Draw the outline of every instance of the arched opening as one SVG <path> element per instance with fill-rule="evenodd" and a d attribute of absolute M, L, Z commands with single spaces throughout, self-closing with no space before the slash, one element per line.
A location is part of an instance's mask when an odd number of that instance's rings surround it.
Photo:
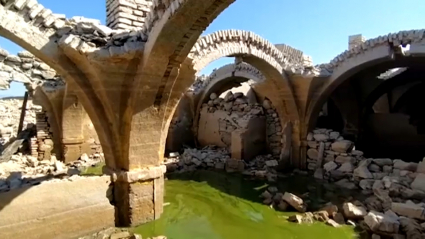
<path fill-rule="evenodd" d="M 12 42 L 2 38 L 1 41 L 6 43 L 12 51 L 0 49 L 0 88 L 4 91 L 0 91 L 0 129 L 1 151 L 0 162 L 4 163 L 0 170 L 0 192 L 8 191 L 30 185 L 38 184 L 46 178 L 70 174 L 81 174 L 88 167 L 104 161 L 99 143 L 88 141 L 98 137 L 96 132 L 88 126 L 91 122 L 81 105 L 76 101 L 70 102 L 70 108 L 81 110 L 81 115 L 70 114 L 71 118 L 66 117 L 66 106 L 64 102 L 65 85 L 56 72 L 39 59 L 28 52 L 23 50 Z M 69 152 L 64 143 L 64 129 L 73 132 L 79 131 L 77 126 L 66 128 L 65 122 L 79 122 L 83 136 L 83 141 L 73 160 L 66 160 Z"/>
<path fill-rule="evenodd" d="M 334 131 L 342 132 L 344 128 L 344 120 L 340 111 L 331 97 L 323 106 L 316 123 L 316 128 L 323 128 L 330 129 Z"/>
<path fill-rule="evenodd" d="M 281 120 L 277 111 L 272 102 L 267 96 L 266 88 L 261 87 L 265 80 L 264 76 L 256 69 L 249 64 L 241 62 L 237 64 L 229 64 L 216 69 L 208 76 L 197 77 L 198 79 L 191 88 L 192 92 L 193 105 L 195 106 L 194 123 L 195 139 L 197 146 L 201 148 L 212 145 L 218 146 L 227 150 L 229 156 L 235 159 L 243 159 L 249 161 L 260 155 L 269 154 L 277 160 L 280 160 L 285 140 L 283 140 L 283 128 Z"/>
<path fill-rule="evenodd" d="M 271 114 L 278 119 L 273 119 L 274 123 L 279 123 L 273 127 L 281 132 L 276 132 L 279 139 L 276 145 L 280 149 L 275 151 L 278 159 L 285 155 L 285 162 L 289 164 L 289 153 L 291 145 L 292 131 L 286 131 L 287 136 L 283 137 L 283 129 L 289 122 L 298 118 L 298 113 L 291 88 L 281 66 L 286 60 L 287 52 L 279 50 L 272 44 L 264 40 L 257 44 L 252 44 L 252 42 L 259 42 L 260 37 L 253 33 L 242 31 L 227 30 L 214 33 L 199 39 L 184 64 L 176 81 L 175 88 L 180 90 L 187 83 L 193 84 L 193 73 L 198 73 L 213 61 L 228 56 L 236 57 L 236 64 L 228 65 L 216 70 L 208 77 L 198 77 L 197 82 L 190 87 L 194 93 L 194 125 L 195 137 L 199 140 L 202 134 L 211 136 L 213 132 L 216 134 L 217 144 L 224 146 L 226 145 L 221 139 L 218 121 L 216 129 L 211 132 L 198 130 L 208 121 L 202 120 L 202 110 L 207 114 L 222 111 L 226 99 L 220 99 L 215 91 L 223 92 L 234 86 L 234 78 L 241 77 L 243 78 L 235 82 L 245 82 L 247 73 L 256 76 L 258 83 L 252 86 L 260 103 L 266 101 L 269 108 L 273 107 L 276 112 Z M 251 140 L 241 140 L 243 136 L 234 137 L 239 143 L 239 156 L 234 158 L 242 159 L 241 146 Z M 239 76 L 235 74 L 235 68 L 243 68 L 247 65 L 251 67 Z M 229 96 L 228 99 L 241 101 L 245 101 L 246 97 L 242 94 L 238 94 L 239 97 Z M 222 115 L 233 115 L 233 104 L 230 108 L 230 101 L 228 112 Z M 241 114 L 251 108 L 243 105 Z M 242 45 L 251 41 L 251 47 Z M 264 140 L 251 139 L 252 143 L 256 141 L 263 142 Z M 170 94 L 177 96 L 179 92 L 175 91 Z M 225 141 L 229 144 L 229 138 L 227 134 Z M 215 92 L 213 99 L 209 97 Z M 296 156 L 296 149 L 292 154 Z M 257 47 L 257 51 L 251 48 Z M 213 85 L 211 81 L 217 81 Z M 169 129 L 163 129 L 166 133 Z M 257 105 L 262 108 L 261 103 Z M 212 109 L 216 106 L 220 108 Z"/>
<path fill-rule="evenodd" d="M 423 80 L 425 76 L 425 72 L 419 67 L 409 67 L 403 72 L 389 77 L 369 96 L 370 101 L 365 104 L 363 110 L 361 130 L 361 136 L 357 145 L 370 157 L 379 157 L 398 158 L 407 161 L 417 162 L 422 160 L 425 154 L 425 136 L 423 130 L 423 106 L 421 104 L 425 90 Z M 379 90 L 381 87 L 386 89 Z"/>
<path fill-rule="evenodd" d="M 424 148 L 425 138 L 419 133 L 423 116 L 421 106 L 416 101 L 421 100 L 422 89 L 421 84 L 424 74 L 421 68 L 424 63 L 423 58 L 415 54 L 408 45 L 401 47 L 407 52 L 402 54 L 397 49 L 391 51 L 389 46 L 381 45 L 376 49 L 363 53 L 368 55 L 362 56 L 362 64 L 356 63 L 356 67 L 346 68 L 348 63 L 342 63 L 340 67 L 345 70 L 334 70 L 334 74 L 330 78 L 329 84 L 324 89 L 312 112 L 319 112 L 318 102 L 323 102 L 327 98 L 342 90 L 346 85 L 351 84 L 352 90 L 357 96 L 353 98 L 348 95 L 338 100 L 345 103 L 350 111 L 356 111 L 356 115 L 351 114 L 350 119 L 353 123 L 352 138 L 347 138 L 354 142 L 356 150 L 362 150 L 365 157 L 376 158 L 383 157 L 395 159 L 396 158 L 411 162 L 416 162 L 421 160 L 425 154 Z M 346 102 L 357 101 L 358 111 L 351 105 Z M 343 135 L 347 129 L 343 129 L 341 133 Z M 345 113 L 341 113 L 346 120 Z M 370 61 L 364 60 L 370 57 Z M 310 121 L 310 129 L 313 126 Z M 419 49 L 413 48 L 414 52 Z"/>

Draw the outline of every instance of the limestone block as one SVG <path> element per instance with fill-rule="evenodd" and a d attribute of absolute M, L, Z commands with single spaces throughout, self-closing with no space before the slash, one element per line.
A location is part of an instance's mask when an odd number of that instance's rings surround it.
<path fill-rule="evenodd" d="M 391 210 L 399 215 L 414 219 L 425 220 L 425 208 L 424 208 L 420 206 L 407 204 L 408 203 L 397 203 L 393 202 L 392 204 L 391 202 Z"/>
<path fill-rule="evenodd" d="M 366 223 L 373 232 L 382 232 L 392 234 L 397 234 L 399 230 L 400 224 L 398 220 L 394 218 L 375 211 L 370 211 L 364 218 L 365 223 Z"/>
<path fill-rule="evenodd" d="M 305 212 L 306 208 L 306 206 L 303 201 L 302 199 L 295 195 L 291 193 L 285 192 L 285 193 L 282 198 L 285 201 L 294 208 L 300 212 Z"/>
<path fill-rule="evenodd" d="M 332 143 L 331 147 L 333 151 L 339 152 L 342 153 L 346 153 L 353 145 L 354 144 L 350 141 L 346 140 L 341 140 L 343 141 L 337 141 L 333 143 Z"/>
<path fill-rule="evenodd" d="M 348 202 L 343 204 L 343 208 L 344 216 L 348 219 L 361 219 L 367 215 L 367 212 L 365 208 L 358 206 L 357 206 L 352 203 Z"/>
<path fill-rule="evenodd" d="M 414 189 L 419 190 L 425 192 L 425 173 L 418 173 L 416 176 L 416 177 L 412 183 L 411 184 L 411 188 Z"/>

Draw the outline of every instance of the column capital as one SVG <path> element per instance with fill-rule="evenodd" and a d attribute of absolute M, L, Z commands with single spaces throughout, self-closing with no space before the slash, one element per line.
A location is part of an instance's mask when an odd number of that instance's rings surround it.
<path fill-rule="evenodd" d="M 166 166 L 164 165 L 158 165 L 160 166 L 155 166 L 144 168 L 129 170 L 131 171 L 113 170 L 106 166 L 103 167 L 103 172 L 107 174 L 111 175 L 112 181 L 115 182 L 122 182 L 131 183 L 150 180 L 162 177 L 165 174 L 166 170 Z"/>
<path fill-rule="evenodd" d="M 82 138 L 62 138 L 62 143 L 68 145 L 76 144 L 80 144 L 84 143 L 84 138 L 80 137 Z"/>

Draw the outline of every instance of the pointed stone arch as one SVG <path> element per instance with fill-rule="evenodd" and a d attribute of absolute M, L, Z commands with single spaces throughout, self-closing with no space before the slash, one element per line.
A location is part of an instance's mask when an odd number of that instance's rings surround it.
<path fill-rule="evenodd" d="M 267 99 L 271 92 L 275 91 L 275 88 L 269 89 L 265 83 L 266 79 L 258 69 L 246 63 L 240 63 L 238 64 L 230 64 L 220 67 L 207 77 L 198 77 L 197 79 L 199 82 L 198 87 L 193 98 L 195 108 L 194 113 L 193 127 L 194 135 L 198 135 L 198 128 L 200 117 L 201 108 L 209 99 L 211 93 L 221 93 L 216 91 L 218 89 L 228 89 L 228 87 L 233 81 L 237 81 L 237 83 L 247 82 L 252 88 L 260 102 Z M 290 155 L 291 139 L 291 135 L 286 135 L 282 127 L 279 136 L 274 136 L 274 133 L 267 133 L 268 139 L 268 143 L 273 137 L 278 138 L 279 146 L 274 146 L 268 145 L 270 152 L 281 157 L 282 160 L 286 155 Z M 278 115 L 280 125 L 285 126 L 289 120 Z M 266 117 L 271 117 L 270 113 L 266 112 Z M 274 102 L 271 102 L 273 109 L 275 108 Z M 281 153 L 275 152 L 277 147 Z M 272 140 L 276 142 L 276 138 Z M 285 135 L 284 137 L 280 135 Z"/>
<path fill-rule="evenodd" d="M 162 121 L 162 126 L 161 145 L 165 146 L 165 142 L 168 134 L 168 129 L 179 100 L 189 87 L 195 80 L 196 74 L 212 61 L 224 56 L 235 56 L 242 57 L 244 62 L 246 62 L 260 71 L 266 80 L 256 87 L 261 87 L 268 92 L 268 98 L 274 103 L 280 117 L 286 122 L 290 121 L 295 122 L 299 121 L 298 109 L 294 97 L 289 79 L 283 68 L 290 58 L 290 54 L 284 54 L 280 51 L 271 43 L 259 36 L 251 32 L 235 30 L 227 30 L 213 33 L 200 38 L 192 49 L 190 53 L 180 68 L 179 76 L 176 80 L 167 82 L 164 92 L 168 95 L 167 99 L 162 101 L 161 105 L 164 113 Z M 293 131 L 293 139 L 297 140 L 299 132 L 296 130 Z M 294 152 L 294 158 L 298 157 L 296 152 Z M 162 148 L 159 153 L 164 153 Z M 206 60 L 202 57 L 208 56 Z M 286 124 L 282 122 L 282 125 Z"/>
<path fill-rule="evenodd" d="M 329 77 L 323 81 L 323 84 L 316 89 L 310 100 L 305 123 L 306 127 L 311 130 L 316 120 L 321 107 L 333 91 L 340 85 L 351 77 L 367 69 L 375 68 L 377 75 L 391 68 L 402 67 L 413 65 L 418 65 L 425 61 L 425 49 L 423 45 L 425 41 L 425 30 L 412 30 L 410 31 L 402 31 L 370 39 L 358 46 L 350 50 L 345 51 L 333 59 L 330 63 L 319 65 L 323 72 L 329 73 Z"/>

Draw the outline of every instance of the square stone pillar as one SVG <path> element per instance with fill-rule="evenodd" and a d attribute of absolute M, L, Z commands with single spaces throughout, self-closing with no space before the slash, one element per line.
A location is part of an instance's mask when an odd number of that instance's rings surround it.
<path fill-rule="evenodd" d="M 112 29 L 116 29 L 131 30 L 140 28 L 144 25 L 147 20 L 147 17 L 152 6 L 152 0 L 106 0 L 107 18 L 106 25 Z"/>
<path fill-rule="evenodd" d="M 70 100 L 74 100 L 75 103 L 70 105 L 63 110 L 62 127 L 63 158 L 65 163 L 71 162 L 77 160 L 81 155 L 81 147 L 84 141 L 83 128 L 83 121 L 85 112 L 81 104 L 78 104 L 77 100 L 71 97 L 67 97 L 64 101 Z"/>
<path fill-rule="evenodd" d="M 128 171 L 112 172 L 105 172 L 112 175 L 112 193 L 113 197 L 110 198 L 111 202 L 115 207 L 116 222 L 116 226 L 123 227 L 134 226 L 149 222 L 158 219 L 163 212 L 164 182 L 164 174 L 166 170 L 165 164 L 160 166 L 152 167 Z"/>
<path fill-rule="evenodd" d="M 239 130 L 234 130 L 231 134 L 231 145 L 230 149 L 231 153 L 231 157 L 234 159 L 239 159 L 239 160 L 243 159 L 244 142 L 243 139 L 243 131 Z"/>
<path fill-rule="evenodd" d="M 356 47 L 357 46 L 358 46 L 365 42 L 367 40 L 361 35 L 363 34 L 356 34 L 358 35 L 353 35 L 349 36 L 349 39 L 348 50 L 350 50 Z"/>

